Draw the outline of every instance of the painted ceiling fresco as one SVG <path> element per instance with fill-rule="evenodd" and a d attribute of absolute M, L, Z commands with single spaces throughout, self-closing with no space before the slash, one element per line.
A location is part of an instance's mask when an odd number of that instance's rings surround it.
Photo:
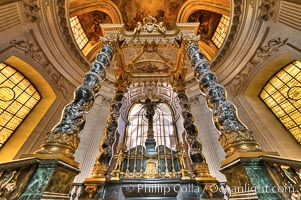
<path fill-rule="evenodd" d="M 151 16 L 155 17 L 159 22 L 164 22 L 167 29 L 170 30 L 174 28 L 178 12 L 181 7 L 186 0 L 111 0 L 116 4 L 120 10 L 122 15 L 126 30 L 134 30 L 135 27 L 138 21 L 142 22 L 144 17 Z"/>
<path fill-rule="evenodd" d="M 101 36 L 101 28 L 99 25 L 102 23 L 112 23 L 112 21 L 108 15 L 100 11 L 94 10 L 96 11 L 89 12 L 78 16 L 78 17 L 83 29 L 85 32 L 87 36 L 90 41 L 97 41 L 99 40 L 99 36 Z"/>
<path fill-rule="evenodd" d="M 112 0 L 117 6 L 122 14 L 126 30 L 133 30 L 136 26 L 138 21 L 142 22 L 144 17 L 151 16 L 155 17 L 159 22 L 164 22 L 164 24 L 168 30 L 172 30 L 175 26 L 176 19 L 180 8 L 186 0 L 120 0 Z M 112 21 L 107 14 L 97 10 L 92 11 L 78 16 L 80 22 L 90 42 L 91 41 L 98 41 L 101 34 L 101 28 L 99 25 L 102 23 L 112 23 Z M 204 10 L 200 10 L 195 12 L 188 17 L 188 22 L 200 22 L 199 33 L 201 36 L 201 40 L 205 41 L 205 42 L 210 40 L 219 22 L 221 15 L 216 13 Z"/>
<path fill-rule="evenodd" d="M 195 12 L 189 16 L 188 21 L 189 22 L 200 22 L 198 33 L 201 37 L 201 40 L 208 43 L 215 31 L 222 16 L 222 15 L 217 13 L 204 10 L 198 10 L 200 11 Z"/>

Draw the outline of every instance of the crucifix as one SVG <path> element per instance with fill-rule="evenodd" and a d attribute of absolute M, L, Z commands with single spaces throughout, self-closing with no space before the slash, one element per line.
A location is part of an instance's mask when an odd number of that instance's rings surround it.
<path fill-rule="evenodd" d="M 146 118 L 148 123 L 147 138 L 145 143 L 146 149 L 146 154 L 152 154 L 152 155 L 157 153 L 155 149 L 156 145 L 156 142 L 154 138 L 154 132 L 153 127 L 155 111 L 156 107 L 158 103 L 153 101 L 149 98 L 147 98 L 144 103 L 145 115 Z"/>
<path fill-rule="evenodd" d="M 153 118 L 155 114 L 155 108 L 156 104 L 155 103 L 151 101 L 151 99 L 147 98 L 149 99 L 146 99 L 145 103 L 145 107 L 146 113 L 145 111 L 145 116 L 148 120 L 148 126 L 147 137 L 148 139 L 152 139 L 154 138 L 153 123 Z"/>

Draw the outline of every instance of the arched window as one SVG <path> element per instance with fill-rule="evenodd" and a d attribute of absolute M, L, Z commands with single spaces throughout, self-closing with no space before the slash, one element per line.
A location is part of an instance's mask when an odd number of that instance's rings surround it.
<path fill-rule="evenodd" d="M 298 61 L 294 61 L 286 66 L 272 77 L 264 87 L 259 96 L 281 122 L 285 127 L 295 138 L 301 144 L 301 63 Z"/>
<path fill-rule="evenodd" d="M 226 35 L 229 25 L 230 17 L 223 15 L 221 18 L 219 23 L 211 39 L 213 42 L 217 47 L 218 48 L 220 48 L 225 39 Z"/>
<path fill-rule="evenodd" d="M 72 31 L 73 31 L 74 37 L 78 45 L 81 50 L 85 47 L 88 42 L 88 39 L 86 34 L 83 29 L 77 16 L 70 18 L 70 22 Z"/>
<path fill-rule="evenodd" d="M 0 149 L 14 132 L 21 123 L 39 101 L 41 98 L 39 93 L 33 85 L 19 72 L 10 66 L 4 63 L 0 63 Z"/>
<path fill-rule="evenodd" d="M 163 145 L 173 150 L 176 150 L 176 146 L 177 138 L 173 122 L 173 115 L 171 110 L 169 106 L 165 103 L 157 103 L 154 109 L 155 112 L 153 118 L 153 123 L 154 137 L 157 146 Z M 145 142 L 147 138 L 148 124 L 148 120 L 146 117 L 146 111 L 144 103 L 136 103 L 131 109 L 128 116 L 129 123 L 127 131 L 126 141 L 126 145 L 129 150 L 135 147 L 140 145 L 145 147 Z"/>

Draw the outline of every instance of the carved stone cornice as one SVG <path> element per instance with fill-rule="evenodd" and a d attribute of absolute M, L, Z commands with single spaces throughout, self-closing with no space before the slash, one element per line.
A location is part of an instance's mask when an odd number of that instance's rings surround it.
<path fill-rule="evenodd" d="M 278 38 L 274 38 L 268 41 L 267 43 L 260 47 L 256 50 L 254 55 L 249 61 L 243 69 L 242 71 L 237 74 L 234 78 L 228 85 L 229 91 L 230 91 L 232 95 L 236 96 L 240 90 L 244 85 L 244 83 L 252 73 L 257 67 L 259 65 L 279 50 L 279 48 L 286 44 L 288 38 L 282 40 L 279 36 Z"/>
<path fill-rule="evenodd" d="M 228 34 L 216 57 L 211 63 L 212 68 L 217 74 L 222 82 L 229 83 L 235 76 L 239 70 L 241 70 L 247 61 L 246 58 L 249 59 L 250 58 L 250 54 L 260 43 L 260 38 L 265 37 L 268 30 L 267 23 L 262 23 L 264 22 L 263 18 L 270 18 L 272 14 L 266 14 L 271 12 L 276 9 L 274 5 L 273 0 L 265 1 L 245 1 L 233 0 L 231 23 L 231 27 L 229 27 Z M 269 11 L 264 11 L 264 6 L 269 3 Z M 241 63 L 245 63 L 242 66 Z M 270 17 L 265 17 L 267 15 Z"/>
<path fill-rule="evenodd" d="M 67 88 L 68 82 L 57 70 L 48 60 L 42 50 L 35 44 L 32 41 L 28 40 L 12 40 L 8 43 L 10 43 L 12 47 L 14 47 L 22 52 L 26 56 L 30 57 L 31 58 L 41 65 L 45 71 L 49 74 L 49 76 L 55 84 L 57 88 L 57 89 L 61 91 L 64 98 L 67 98 L 67 94 L 68 92 Z"/>
<path fill-rule="evenodd" d="M 9 43 L 14 47 L 21 51 L 27 56 L 31 57 L 33 59 L 37 62 L 41 64 L 42 57 L 46 58 L 45 57 L 45 56 L 40 48 L 37 47 L 33 42 L 24 40 L 11 40 Z"/>
<path fill-rule="evenodd" d="M 274 12 L 275 3 L 276 5 L 275 0 L 262 0 L 262 2 L 260 6 L 258 7 L 260 11 L 259 20 L 266 21 L 268 21 L 273 15 L 275 11 Z"/>
<path fill-rule="evenodd" d="M 74 85 L 78 85 L 84 72 L 89 70 L 89 65 L 81 51 L 77 46 L 75 40 L 73 40 L 71 33 L 71 29 L 68 28 L 69 24 L 68 9 L 65 5 L 65 1 L 57 0 L 59 1 L 45 0 L 37 0 L 37 4 L 40 9 L 38 13 L 40 18 L 38 23 L 33 24 L 31 31 L 35 39 L 36 43 L 43 47 L 43 51 L 48 60 L 56 67 L 56 69 Z M 47 63 L 43 63 L 46 65 Z"/>
<path fill-rule="evenodd" d="M 84 13 L 88 13 L 97 10 L 107 14 L 110 18 L 112 21 L 112 23 L 121 23 L 123 22 L 122 15 L 118 7 L 113 1 L 109 0 L 103 0 L 99 1 L 91 0 L 85 0 L 85 3 L 82 3 L 82 0 L 75 0 L 67 2 L 69 3 L 69 11 L 70 17 L 77 16 L 78 16 Z"/>
<path fill-rule="evenodd" d="M 24 7 L 24 11 L 25 9 L 24 13 L 28 22 L 35 22 L 40 20 L 39 13 L 38 13 L 40 9 L 37 4 L 37 0 L 22 0 Z"/>
<path fill-rule="evenodd" d="M 196 34 L 198 29 L 199 23 L 176 23 L 177 28 L 176 28 L 172 30 L 166 30 L 163 35 L 161 32 L 155 31 L 141 31 L 138 35 L 133 31 L 126 31 L 123 24 L 101 24 L 101 26 L 103 33 L 104 37 L 108 38 L 110 40 L 114 40 L 116 41 L 121 38 L 123 39 L 124 43 L 141 43 L 150 42 L 161 43 L 159 42 L 168 43 L 173 43 L 178 41 L 176 40 L 183 38 L 187 39 L 190 38 L 196 40 L 194 41 L 198 41 L 199 38 L 195 37 Z"/>

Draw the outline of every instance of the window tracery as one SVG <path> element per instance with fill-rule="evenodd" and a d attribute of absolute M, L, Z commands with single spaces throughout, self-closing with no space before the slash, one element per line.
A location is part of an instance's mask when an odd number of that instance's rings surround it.
<path fill-rule="evenodd" d="M 0 149 L 14 132 L 34 107 L 39 101 L 41 97 L 39 93 L 33 85 L 19 72 L 12 67 L 4 63 L 0 63 Z"/>
<path fill-rule="evenodd" d="M 295 138 L 301 144 L 301 62 L 295 61 L 286 66 L 273 76 L 264 87 L 260 93 L 260 97 L 269 108 L 281 122 L 285 127 Z"/>

